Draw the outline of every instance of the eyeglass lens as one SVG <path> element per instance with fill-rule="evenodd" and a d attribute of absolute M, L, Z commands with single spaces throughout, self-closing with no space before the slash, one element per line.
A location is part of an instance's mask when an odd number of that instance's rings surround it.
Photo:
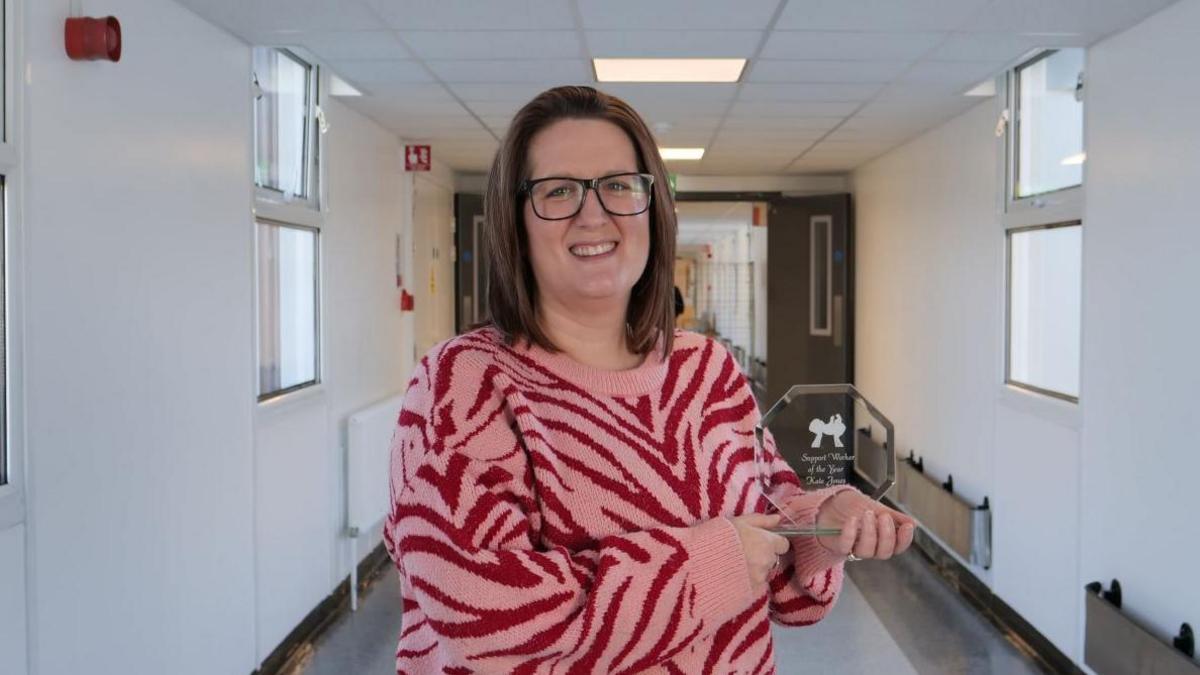
<path fill-rule="evenodd" d="M 611 215 L 634 215 L 647 210 L 651 196 L 651 181 L 648 176 L 640 174 L 624 174 L 602 178 L 595 187 L 602 207 Z M 566 179 L 552 179 L 536 182 L 530 192 L 534 212 L 540 217 L 546 219 L 560 219 L 572 217 L 580 210 L 587 190 L 581 183 Z"/>

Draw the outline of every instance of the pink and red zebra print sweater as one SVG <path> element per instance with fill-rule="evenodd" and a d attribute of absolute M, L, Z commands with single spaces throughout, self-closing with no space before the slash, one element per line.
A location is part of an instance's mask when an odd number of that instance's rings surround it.
<path fill-rule="evenodd" d="M 842 585 L 842 560 L 811 539 L 793 539 L 793 549 L 761 594 L 752 591 L 738 535 L 726 516 L 766 511 L 753 461 L 753 429 L 759 414 L 749 386 L 731 356 L 719 344 L 698 334 L 678 331 L 668 360 L 656 350 L 636 369 L 617 372 L 588 368 L 563 355 L 524 346 L 506 347 L 494 329 L 484 328 L 444 342 L 423 358 L 411 380 L 392 445 L 392 508 L 385 528 L 385 544 L 401 576 L 404 623 L 397 652 L 397 673 L 768 673 L 775 670 L 769 620 L 798 627 L 819 621 L 834 603 Z M 773 492 L 802 523 L 811 524 L 820 503 L 839 488 L 802 493 L 797 477 L 770 447 Z"/>

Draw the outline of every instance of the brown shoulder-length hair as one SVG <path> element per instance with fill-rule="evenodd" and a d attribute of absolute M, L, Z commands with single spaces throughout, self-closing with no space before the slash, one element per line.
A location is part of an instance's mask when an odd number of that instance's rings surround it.
<path fill-rule="evenodd" d="M 540 326 L 537 314 L 538 289 L 530 262 L 524 219 L 524 197 L 518 193 L 522 182 L 531 178 L 528 157 L 531 140 L 541 130 L 562 119 L 597 119 L 611 122 L 623 130 L 633 143 L 638 159 L 638 170 L 654 175 L 649 221 L 650 247 L 646 267 L 633 288 L 626 316 L 628 348 L 636 354 L 649 354 L 661 335 L 664 360 L 671 353 L 674 330 L 673 302 L 676 217 L 665 168 L 651 134 L 642 118 L 630 105 L 616 97 L 585 86 L 561 86 L 542 92 L 518 111 L 492 164 L 484 198 L 485 223 L 483 249 L 489 258 L 488 275 L 489 322 L 503 333 L 507 342 L 528 341 L 552 352 L 560 351 Z"/>

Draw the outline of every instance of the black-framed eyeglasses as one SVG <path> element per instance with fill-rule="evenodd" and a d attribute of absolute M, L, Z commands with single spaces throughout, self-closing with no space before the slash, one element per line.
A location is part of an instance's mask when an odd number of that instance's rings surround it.
<path fill-rule="evenodd" d="M 594 190 L 603 209 L 611 215 L 628 216 L 640 214 L 648 209 L 652 200 L 653 175 L 645 173 L 618 173 L 591 179 L 554 176 L 525 181 L 520 185 L 519 194 L 528 195 L 535 214 L 545 220 L 560 220 L 574 217 L 581 211 L 588 189 Z"/>

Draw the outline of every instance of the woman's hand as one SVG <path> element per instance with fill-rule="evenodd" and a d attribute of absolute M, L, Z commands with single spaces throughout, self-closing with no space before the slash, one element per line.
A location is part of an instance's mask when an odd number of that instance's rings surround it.
<path fill-rule="evenodd" d="M 841 536 L 818 537 L 818 542 L 829 551 L 842 555 L 852 554 L 859 558 L 884 560 L 904 552 L 911 545 L 916 522 L 910 517 L 870 499 L 857 490 L 843 490 L 826 500 L 819 509 L 816 521 L 817 528 L 842 528 Z"/>
<path fill-rule="evenodd" d="M 779 557 L 789 550 L 788 539 L 765 529 L 777 527 L 780 523 L 780 516 L 776 514 L 749 514 L 729 518 L 737 530 L 743 549 L 752 588 L 758 590 L 767 583 L 769 575 L 779 563 Z"/>

